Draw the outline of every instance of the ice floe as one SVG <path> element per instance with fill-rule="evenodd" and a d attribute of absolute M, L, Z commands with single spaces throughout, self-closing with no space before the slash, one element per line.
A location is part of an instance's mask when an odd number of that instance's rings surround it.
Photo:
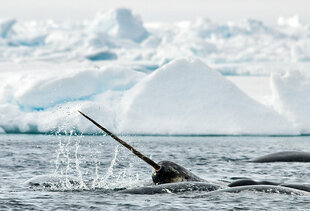
<path fill-rule="evenodd" d="M 123 119 L 120 126 L 120 131 L 129 133 L 148 134 L 252 134 L 291 134 L 295 132 L 290 123 L 273 110 L 253 100 L 246 95 L 233 84 L 217 72 L 213 70 L 200 61 L 195 59 L 180 59 L 172 62 L 157 70 L 145 78 L 125 94 L 123 101 L 124 108 Z"/>
<path fill-rule="evenodd" d="M 282 76 L 278 74 L 272 74 L 271 81 L 274 99 L 274 105 L 278 110 L 280 112 L 289 119 L 300 132 L 304 134 L 309 134 L 310 132 L 310 78 L 310 74 L 303 74 L 298 71 L 291 71 Z"/>
<path fill-rule="evenodd" d="M 290 18 L 280 17 L 276 26 L 269 26 L 258 20 L 249 19 L 236 22 L 218 23 L 208 19 L 198 18 L 194 21 L 186 21 L 175 23 L 144 23 L 139 16 L 129 9 L 119 8 L 101 12 L 87 20 L 80 21 L 28 20 L 17 20 L 10 18 L 0 21 L 0 132 L 38 132 L 43 133 L 60 130 L 74 130 L 86 133 L 94 133 L 100 131 L 78 115 L 77 110 L 81 109 L 112 130 L 121 133 L 170 134 L 310 134 L 309 109 L 310 28 L 309 24 L 302 22 L 297 15 Z M 271 88 L 263 88 L 273 92 L 266 98 L 260 93 L 256 95 L 254 89 L 244 92 L 228 80 L 226 76 L 262 76 L 267 79 L 271 73 Z M 249 93 L 264 100 L 256 101 Z M 249 85 L 240 86 L 246 90 Z"/>

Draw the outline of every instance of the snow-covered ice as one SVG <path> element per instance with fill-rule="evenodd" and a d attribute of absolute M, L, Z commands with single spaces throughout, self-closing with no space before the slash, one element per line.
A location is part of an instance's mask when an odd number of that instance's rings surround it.
<path fill-rule="evenodd" d="M 272 72 L 284 73 L 295 67 L 303 72 L 308 70 L 310 59 L 310 27 L 296 16 L 289 18 L 280 17 L 277 26 L 268 26 L 258 20 L 242 20 L 238 22 L 216 23 L 209 19 L 198 18 L 194 21 L 186 21 L 174 23 L 144 23 L 138 15 L 126 8 L 121 8 L 98 13 L 92 19 L 76 22 L 58 22 L 53 20 L 29 21 L 16 20 L 13 18 L 0 21 L 0 61 L 23 62 L 35 61 L 64 62 L 72 61 L 81 62 L 88 61 L 117 60 L 121 62 L 134 62 L 145 63 L 159 67 L 176 58 L 191 56 L 199 58 L 217 70 L 226 75 L 268 75 Z"/>
<path fill-rule="evenodd" d="M 9 132 L 53 132 L 59 130 L 75 130 L 86 133 L 99 132 L 76 112 L 79 109 L 93 117 L 108 128 L 119 133 L 164 134 L 310 134 L 310 90 L 309 86 L 310 52 L 310 25 L 301 21 L 296 15 L 290 18 L 279 17 L 277 26 L 268 26 L 258 20 L 242 20 L 238 22 L 218 23 L 208 19 L 198 18 L 194 21 L 186 21 L 175 23 L 144 23 L 135 12 L 125 8 L 100 12 L 91 19 L 77 22 L 46 20 L 37 21 L 29 20 L 15 20 L 13 16 L 0 21 L 0 133 Z"/>
<path fill-rule="evenodd" d="M 136 42 L 140 42 L 145 39 L 148 35 L 147 30 L 143 26 L 142 20 L 138 16 L 134 16 L 130 10 L 125 8 L 118 8 L 120 9 L 111 10 L 105 13 L 99 13 L 93 22 L 91 26 L 93 30 L 97 33 L 104 33 L 109 35 L 115 37 L 132 40 Z"/>
<path fill-rule="evenodd" d="M 124 109 L 120 129 L 123 132 L 131 133 L 162 134 L 266 134 L 291 134 L 295 132 L 287 120 L 276 112 L 257 102 L 256 102 L 246 95 L 232 83 L 226 79 L 219 73 L 213 70 L 197 59 L 180 59 L 172 62 L 162 67 L 146 77 L 133 88 L 126 93 L 123 99 Z"/>
<path fill-rule="evenodd" d="M 303 74 L 298 71 L 291 71 L 282 76 L 278 74 L 273 74 L 271 78 L 272 89 L 274 98 L 274 106 L 278 111 L 289 119 L 300 132 L 306 134 L 310 134 L 310 98 L 310 75 Z"/>
<path fill-rule="evenodd" d="M 17 104 L 23 107 L 28 107 L 35 110 L 42 109 L 66 102 L 78 100 L 86 100 L 97 94 L 99 94 L 108 90 L 124 90 L 128 89 L 135 84 L 138 80 L 144 76 L 144 74 L 124 67 L 106 67 L 102 69 L 94 69 L 78 71 L 67 74 L 63 72 L 62 74 L 47 78 L 41 77 L 36 81 L 32 80 L 28 85 L 26 80 L 24 83 L 26 85 L 17 89 L 14 95 Z"/>
<path fill-rule="evenodd" d="M 0 24 L 0 35 L 2 38 L 6 38 L 11 31 L 11 30 L 13 26 L 16 22 L 16 20 L 12 19 L 13 20 L 1 21 Z"/>

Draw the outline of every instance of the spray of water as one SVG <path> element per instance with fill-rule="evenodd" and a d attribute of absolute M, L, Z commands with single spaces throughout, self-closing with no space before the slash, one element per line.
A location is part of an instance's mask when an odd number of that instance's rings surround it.
<path fill-rule="evenodd" d="M 78 175 L 79 182 L 80 184 L 79 188 L 82 189 L 88 189 L 88 188 L 84 182 L 83 178 L 82 173 L 79 166 L 78 152 L 80 140 L 79 138 L 78 141 L 77 140 L 75 147 L 76 145 L 75 150 L 75 168 Z"/>
<path fill-rule="evenodd" d="M 53 189 L 69 190 L 84 189 L 88 189 L 88 188 L 83 179 L 83 176 L 79 166 L 79 158 L 78 153 L 80 142 L 81 136 L 79 136 L 72 130 L 68 132 L 62 128 L 59 128 L 56 134 L 58 142 L 58 148 L 56 151 L 56 155 L 54 175 L 52 175 L 60 181 L 54 185 Z M 75 164 L 73 168 L 72 164 Z"/>
<path fill-rule="evenodd" d="M 117 158 L 119 154 L 119 145 L 116 146 L 110 162 L 106 169 L 101 171 L 102 166 L 100 164 L 102 160 L 98 161 L 98 154 L 100 154 L 106 149 L 103 147 L 87 148 L 85 152 L 84 145 L 85 145 L 84 141 L 89 140 L 91 144 L 87 147 L 93 147 L 94 141 L 82 135 L 78 135 L 74 130 L 67 131 L 66 120 L 64 123 L 56 132 L 58 144 L 58 148 L 56 151 L 56 155 L 54 177 L 58 181 L 53 190 L 62 190 L 66 191 L 71 190 L 108 189 L 125 188 L 135 186 L 138 184 L 139 178 L 138 174 L 134 175 L 132 172 L 133 164 L 126 165 L 127 167 L 122 169 L 117 163 Z M 82 154 L 79 153 L 79 149 L 83 146 Z M 81 140 L 83 140 L 83 145 L 80 145 Z M 86 165 L 83 164 L 85 160 Z"/>
<path fill-rule="evenodd" d="M 112 159 L 109 167 L 108 168 L 107 172 L 100 180 L 98 184 L 99 189 L 100 188 L 104 188 L 107 187 L 107 183 L 106 183 L 109 177 L 113 175 L 113 168 L 116 162 L 118 153 L 119 152 L 118 147 L 119 149 L 119 145 L 117 145 L 115 149 L 115 151 L 113 159 Z"/>

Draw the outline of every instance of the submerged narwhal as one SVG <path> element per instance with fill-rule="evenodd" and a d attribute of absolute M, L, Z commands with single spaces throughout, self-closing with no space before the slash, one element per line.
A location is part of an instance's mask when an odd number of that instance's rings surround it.
<path fill-rule="evenodd" d="M 205 180 L 195 175 L 188 170 L 181 166 L 173 162 L 169 161 L 162 161 L 157 163 L 141 153 L 133 147 L 121 139 L 92 119 L 85 114 L 80 111 L 77 111 L 90 121 L 110 136 L 128 149 L 136 155 L 154 168 L 154 170 L 152 174 L 152 179 L 155 184 L 160 184 L 180 182 L 204 182 Z"/>

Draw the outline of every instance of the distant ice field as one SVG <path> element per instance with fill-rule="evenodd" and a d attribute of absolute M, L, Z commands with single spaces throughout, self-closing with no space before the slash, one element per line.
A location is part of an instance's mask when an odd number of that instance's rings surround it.
<path fill-rule="evenodd" d="M 248 135 L 297 135 L 310 133 L 310 25 L 299 20 L 298 16 L 287 18 L 279 18 L 278 26 L 268 26 L 258 20 L 246 20 L 239 22 L 219 23 L 204 19 L 174 23 L 144 23 L 139 16 L 129 9 L 122 8 L 99 13 L 91 20 L 62 22 L 52 20 L 32 21 L 0 20 L 0 133 L 51 133 L 59 131 L 78 131 L 84 133 L 98 133 L 97 129 L 79 115 L 76 110 L 81 110 L 115 132 L 125 134 L 202 135 Z"/>

